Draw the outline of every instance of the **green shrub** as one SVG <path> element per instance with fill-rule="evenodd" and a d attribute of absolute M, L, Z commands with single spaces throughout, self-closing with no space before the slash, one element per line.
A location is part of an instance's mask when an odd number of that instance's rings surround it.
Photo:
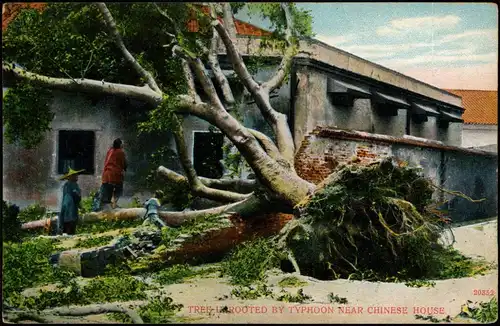
<path fill-rule="evenodd" d="M 23 223 L 34 221 L 46 218 L 47 209 L 39 203 L 37 203 L 29 206 L 21 210 L 19 214 L 19 220 Z"/>
<path fill-rule="evenodd" d="M 148 301 L 146 305 L 140 307 L 137 312 L 142 319 L 145 323 L 156 324 L 164 324 L 173 322 L 173 318 L 177 312 L 181 310 L 183 306 L 182 304 L 174 304 L 172 299 L 169 297 L 156 297 Z M 131 323 L 131 319 L 127 315 L 120 313 L 112 313 L 114 314 L 109 314 L 109 318 L 113 320 L 118 321 L 122 323 Z"/>
<path fill-rule="evenodd" d="M 63 280 L 69 275 L 50 265 L 49 258 L 52 253 L 57 252 L 56 241 L 49 239 L 34 239 L 20 243 L 3 243 L 3 290 L 4 298 L 30 287 Z"/>
<path fill-rule="evenodd" d="M 244 243 L 240 245 L 232 252 L 228 258 L 223 261 L 222 268 L 223 274 L 229 276 L 232 284 L 245 285 L 247 286 L 256 281 L 264 281 L 266 278 L 266 270 L 277 267 L 280 261 L 278 253 L 275 250 L 268 239 L 258 239 L 253 241 Z"/>
<path fill-rule="evenodd" d="M 61 285 L 54 291 L 47 291 L 41 290 L 37 296 L 25 297 L 17 293 L 11 298 L 10 303 L 19 309 L 40 310 L 56 307 L 71 305 L 86 305 L 96 303 L 137 300 L 143 300 L 148 298 L 144 291 L 150 289 L 147 284 L 128 275 L 120 275 L 122 276 L 102 277 L 97 277 L 82 287 L 73 279 L 69 280 L 66 284 Z"/>
<path fill-rule="evenodd" d="M 175 265 L 159 272 L 155 277 L 155 281 L 163 285 L 175 284 L 187 277 L 195 275 L 195 272 L 191 269 L 189 265 L 182 265 L 178 264 L 180 265 Z"/>
<path fill-rule="evenodd" d="M 74 248 L 89 248 L 103 246 L 110 243 L 113 238 L 115 237 L 111 236 L 105 236 L 95 237 L 91 236 L 91 237 L 84 239 L 79 239 L 75 245 Z"/>

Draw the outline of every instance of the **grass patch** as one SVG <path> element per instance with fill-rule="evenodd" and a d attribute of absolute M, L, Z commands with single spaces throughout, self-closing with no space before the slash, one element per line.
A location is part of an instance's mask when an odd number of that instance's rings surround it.
<path fill-rule="evenodd" d="M 74 248 L 87 248 L 98 247 L 103 246 L 110 243 L 113 239 L 115 237 L 111 236 L 105 236 L 95 237 L 91 236 L 91 237 L 83 239 L 79 239 L 75 245 Z"/>
<path fill-rule="evenodd" d="M 282 287 L 299 287 L 304 286 L 308 284 L 307 282 L 303 281 L 298 278 L 294 276 L 290 277 L 286 277 L 282 279 L 282 280 L 278 282 L 278 285 Z"/>
<path fill-rule="evenodd" d="M 211 215 L 202 219 L 195 219 L 186 223 L 185 223 L 178 227 L 175 228 L 171 227 L 162 229 L 162 238 L 165 249 L 174 246 L 174 240 L 178 238 L 181 234 L 192 235 L 190 236 L 196 235 L 202 233 L 207 230 L 213 228 L 218 228 L 222 227 L 226 225 L 224 216 L 219 215 Z"/>
<path fill-rule="evenodd" d="M 155 324 L 162 324 L 171 323 L 175 321 L 175 314 L 182 309 L 183 305 L 181 304 L 174 304 L 172 299 L 169 297 L 156 297 L 148 301 L 150 302 L 145 305 L 138 308 L 137 312 L 142 319 L 143 319 L 144 323 Z M 107 315 L 109 319 L 123 323 L 132 323 L 130 317 L 122 313 L 112 313 Z"/>
<path fill-rule="evenodd" d="M 327 297 L 330 303 L 347 304 L 348 302 L 347 298 L 343 297 L 339 297 L 338 295 L 334 295 L 333 293 L 329 293 Z"/>
<path fill-rule="evenodd" d="M 484 231 L 484 227 L 482 226 L 476 226 L 472 228 L 475 228 L 473 229 L 480 231 Z"/>
<path fill-rule="evenodd" d="M 303 303 L 310 300 L 311 296 L 304 294 L 302 288 L 298 289 L 296 294 L 293 294 L 289 292 L 282 290 L 279 294 L 274 296 L 275 299 L 279 301 L 293 303 Z"/>
<path fill-rule="evenodd" d="M 273 292 L 269 290 L 266 284 L 260 283 L 255 286 L 249 285 L 251 286 L 239 286 L 232 289 L 231 294 L 233 296 L 239 298 L 243 300 L 253 300 L 262 297 L 272 296 Z"/>
<path fill-rule="evenodd" d="M 421 320 L 429 321 L 434 323 L 451 322 L 452 320 L 450 316 L 449 315 L 444 318 L 440 319 L 435 317 L 431 315 L 426 316 L 420 315 L 415 315 L 415 318 Z"/>
<path fill-rule="evenodd" d="M 59 241 L 54 239 L 38 238 L 19 243 L 3 243 L 3 280 L 2 287 L 4 298 L 8 298 L 9 296 L 22 291 L 27 288 L 51 283 L 66 279 L 69 274 L 51 266 L 49 262 L 49 258 L 51 254 L 58 251 L 57 245 Z"/>
<path fill-rule="evenodd" d="M 220 271 L 220 268 L 215 266 L 208 267 L 195 270 L 190 266 L 186 264 L 178 264 L 165 269 L 154 275 L 154 280 L 158 283 L 162 285 L 166 285 L 180 283 L 184 282 L 188 279 L 200 276 L 205 276 Z"/>
<path fill-rule="evenodd" d="M 231 284 L 247 286 L 257 281 L 264 281 L 266 278 L 266 271 L 279 265 L 280 259 L 278 254 L 268 239 L 258 239 L 253 241 L 244 243 L 238 246 L 222 263 L 222 274 L 229 276 Z"/>
<path fill-rule="evenodd" d="M 41 310 L 54 307 L 72 305 L 85 305 L 95 303 L 100 303 L 135 300 L 142 300 L 147 298 L 144 291 L 150 288 L 147 284 L 132 277 L 127 275 L 122 276 L 104 277 L 97 277 L 91 280 L 85 286 L 81 286 L 73 279 L 66 284 L 59 285 L 57 290 L 53 291 L 48 291 L 40 290 L 38 296 L 25 297 L 19 294 L 12 297 L 11 304 L 19 309 L 37 310 Z"/>
<path fill-rule="evenodd" d="M 424 280 L 413 280 L 405 283 L 406 286 L 409 287 L 414 287 L 418 288 L 423 287 L 434 287 L 436 283 L 432 281 Z"/>
<path fill-rule="evenodd" d="M 101 221 L 95 221 L 97 222 L 79 224 L 77 228 L 77 234 L 93 234 L 102 233 L 118 229 L 134 228 L 142 225 L 143 221 L 141 220 L 103 220 Z"/>

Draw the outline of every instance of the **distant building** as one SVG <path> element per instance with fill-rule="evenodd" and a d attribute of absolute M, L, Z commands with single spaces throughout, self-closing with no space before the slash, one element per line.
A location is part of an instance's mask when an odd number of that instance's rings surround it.
<path fill-rule="evenodd" d="M 448 91 L 461 97 L 465 111 L 463 115 L 464 122 L 462 136 L 462 147 L 475 148 L 484 150 L 497 152 L 498 140 L 498 91 L 474 90 L 448 90 Z"/>

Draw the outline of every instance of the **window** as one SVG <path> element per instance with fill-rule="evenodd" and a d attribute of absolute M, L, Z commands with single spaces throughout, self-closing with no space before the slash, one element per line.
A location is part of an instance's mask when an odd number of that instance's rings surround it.
<path fill-rule="evenodd" d="M 94 162 L 95 146 L 95 135 L 93 131 L 88 131 L 77 130 L 73 131 L 59 131 L 58 160 L 57 170 L 59 174 L 65 174 L 70 167 L 75 170 L 86 169 L 82 174 L 94 174 L 95 170 Z"/>
<path fill-rule="evenodd" d="M 194 132 L 193 157 L 193 165 L 198 175 L 209 178 L 221 178 L 223 174 L 223 167 L 220 161 L 223 159 L 223 136 L 221 133 L 207 132 Z"/>

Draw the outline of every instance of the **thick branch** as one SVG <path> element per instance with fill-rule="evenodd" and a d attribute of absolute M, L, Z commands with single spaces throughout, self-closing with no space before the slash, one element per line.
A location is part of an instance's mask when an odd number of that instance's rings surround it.
<path fill-rule="evenodd" d="M 156 105 L 160 103 L 162 99 L 161 95 L 153 91 L 147 86 L 142 87 L 123 84 L 111 83 L 105 82 L 104 80 L 100 81 L 87 79 L 80 79 L 74 80 L 66 78 L 58 78 L 50 77 L 29 72 L 21 68 L 2 63 L 2 68 L 4 81 L 10 77 L 16 80 L 22 80 L 31 82 L 35 85 L 51 89 L 57 89 L 65 91 L 79 92 L 98 93 L 127 97 L 145 101 Z M 9 87 L 4 84 L 3 87 Z"/>
<path fill-rule="evenodd" d="M 222 4 L 223 17 L 224 25 L 228 31 L 229 35 L 233 41 L 234 39 L 235 41 L 237 33 L 234 21 L 231 7 L 230 3 L 226 2 Z"/>
<path fill-rule="evenodd" d="M 214 179 L 202 177 L 198 177 L 201 182 L 206 186 L 211 188 L 232 191 L 244 194 L 250 193 L 256 189 L 257 185 L 256 180 L 238 179 Z M 166 179 L 176 183 L 189 183 L 186 177 L 161 165 L 157 170 L 158 174 Z"/>
<path fill-rule="evenodd" d="M 256 130 L 249 128 L 247 128 L 252 134 L 259 142 L 269 156 L 276 160 L 277 159 L 282 159 L 282 157 L 278 149 L 272 140 L 266 135 Z"/>
<path fill-rule="evenodd" d="M 219 37 L 217 31 L 213 28 L 213 34 L 211 42 L 211 47 L 209 51 L 208 60 L 210 66 L 214 74 L 216 79 L 222 90 L 225 102 L 230 106 L 234 105 L 235 101 L 234 96 L 231 89 L 228 81 L 221 68 L 217 57 L 217 53 Z M 217 15 L 215 7 L 215 4 L 212 4 L 211 7 L 212 18 L 217 19 Z"/>
<path fill-rule="evenodd" d="M 152 75 L 141 66 L 128 50 L 125 46 L 124 43 L 113 18 L 105 3 L 95 3 L 103 15 L 103 19 L 110 31 L 116 44 L 123 54 L 125 58 L 134 68 L 139 75 L 144 78 L 151 89 L 156 92 L 161 94 L 161 91 L 155 81 Z"/>
<path fill-rule="evenodd" d="M 193 74 L 190 67 L 188 62 L 183 58 L 181 58 L 182 67 L 183 69 L 187 84 L 188 84 L 188 94 L 197 102 L 201 102 L 201 100 L 199 96 L 196 91 L 195 86 Z"/>
<path fill-rule="evenodd" d="M 234 70 L 254 99 L 263 116 L 273 129 L 276 136 L 277 144 L 280 152 L 285 160 L 292 164 L 295 152 L 293 138 L 288 123 L 286 115 L 278 112 L 273 109 L 270 102 L 270 87 L 262 87 L 258 85 L 248 71 L 239 52 L 233 42 L 226 28 L 217 20 L 213 20 L 213 24 L 220 36 L 226 48 L 228 56 L 230 57 Z M 289 14 L 288 5 L 282 5 L 282 8 L 286 9 L 285 13 Z"/>
<path fill-rule="evenodd" d="M 175 212 L 176 211 L 159 211 L 160 218 L 169 226 L 179 226 L 194 219 L 206 217 L 211 215 L 230 214 L 237 213 L 242 216 L 249 216 L 263 209 L 263 205 L 268 203 L 251 194 L 251 196 L 242 201 L 204 210 Z M 131 208 L 129 209 L 117 209 L 106 211 L 88 213 L 81 217 L 81 222 L 91 222 L 103 220 L 130 220 L 143 218 L 146 213 L 146 209 L 142 208 Z"/>
<path fill-rule="evenodd" d="M 269 93 L 275 89 L 281 87 L 284 80 L 289 71 L 292 61 L 296 51 L 296 46 L 292 42 L 293 19 L 292 19 L 289 6 L 289 3 L 280 3 L 281 7 L 285 14 L 286 22 L 285 39 L 287 44 L 287 48 L 278 69 L 272 78 L 271 78 L 266 82 L 262 84 L 262 88 L 269 90 Z"/>
<path fill-rule="evenodd" d="M 201 182 L 188 155 L 184 137 L 183 128 L 179 124 L 174 132 L 173 132 L 176 144 L 178 155 L 182 166 L 187 176 L 187 179 L 193 194 L 205 198 L 221 202 L 235 202 L 240 201 L 248 197 L 250 195 L 245 195 L 223 190 L 213 189 L 206 186 Z"/>
<path fill-rule="evenodd" d="M 226 48 L 228 54 L 231 59 L 232 65 L 233 63 L 233 68 L 243 84 L 252 94 L 257 91 L 260 87 L 258 83 L 254 80 L 247 68 L 245 64 L 241 55 L 233 42 L 229 33 L 225 27 L 221 24 L 219 20 L 215 19 L 212 24 L 218 33 Z"/>

